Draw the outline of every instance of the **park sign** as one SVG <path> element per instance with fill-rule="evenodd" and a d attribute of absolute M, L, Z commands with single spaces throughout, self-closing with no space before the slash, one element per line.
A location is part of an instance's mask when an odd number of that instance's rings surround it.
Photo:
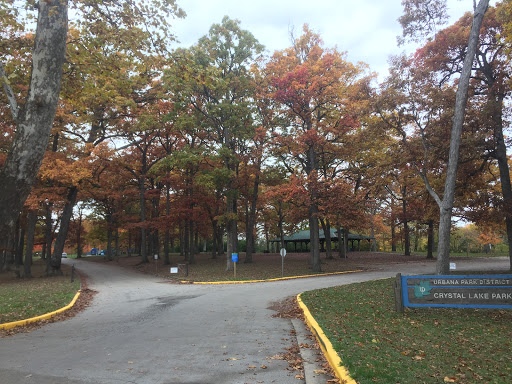
<path fill-rule="evenodd" d="M 402 312 L 404 307 L 441 307 L 464 308 L 507 308 L 512 309 L 512 275 L 427 275 L 405 276 L 398 274 L 395 281 L 395 295 L 397 311 Z"/>

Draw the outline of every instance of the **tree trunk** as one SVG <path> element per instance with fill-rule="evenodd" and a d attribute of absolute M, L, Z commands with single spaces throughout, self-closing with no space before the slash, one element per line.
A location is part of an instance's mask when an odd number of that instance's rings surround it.
<path fill-rule="evenodd" d="M 21 216 L 18 220 L 17 228 L 16 233 L 18 234 L 16 244 L 15 264 L 16 268 L 23 264 L 23 253 L 24 249 L 25 231 L 25 226 L 21 224 Z"/>
<path fill-rule="evenodd" d="M 433 255 L 434 237 L 434 224 L 433 220 L 429 220 L 428 223 L 428 233 L 427 252 L 427 259 L 433 259 Z"/>
<path fill-rule="evenodd" d="M 169 226 L 170 216 L 170 184 L 171 183 L 167 182 L 166 187 L 166 215 L 167 221 L 165 230 L 164 247 L 164 264 L 169 266 L 170 262 L 170 251 L 169 247 L 170 241 L 170 230 Z"/>
<path fill-rule="evenodd" d="M 231 180 L 228 187 L 227 198 L 227 217 L 228 215 L 227 224 L 227 234 L 228 240 L 227 244 L 226 265 L 226 271 L 232 270 L 233 266 L 231 261 L 232 253 L 238 253 L 238 237 L 237 214 L 237 200 L 235 196 L 236 192 L 232 185 L 232 181 Z"/>
<path fill-rule="evenodd" d="M 145 188 L 145 176 L 141 175 L 139 179 L 139 190 L 140 212 L 140 221 L 141 225 L 140 230 L 140 245 L 141 263 L 150 263 L 147 254 L 146 231 L 146 211 Z"/>
<path fill-rule="evenodd" d="M 349 240 L 349 229 L 350 228 L 347 227 L 343 228 L 343 233 L 344 239 L 343 243 L 344 253 L 344 258 L 347 258 L 348 256 L 349 244 L 348 246 Z"/>
<path fill-rule="evenodd" d="M 46 204 L 45 231 L 45 248 L 44 259 L 46 259 L 46 267 L 48 272 L 51 268 L 51 264 L 52 244 L 53 240 L 52 231 L 53 233 L 52 226 L 53 223 L 52 218 L 52 205 L 54 205 L 50 202 Z"/>
<path fill-rule="evenodd" d="M 391 215 L 391 221 L 390 225 L 391 231 L 391 250 L 392 252 L 396 252 L 396 232 L 395 223 L 393 215 Z"/>
<path fill-rule="evenodd" d="M 218 240 L 218 226 L 216 221 L 215 220 L 212 224 L 213 235 L 212 244 L 212 250 L 211 257 L 212 259 L 216 259 L 217 258 Z"/>
<path fill-rule="evenodd" d="M 371 211 L 371 238 L 372 236 L 371 243 L 371 252 L 376 252 L 377 250 L 377 245 L 375 237 L 375 230 L 374 219 L 376 214 L 376 210 L 374 207 Z"/>
<path fill-rule="evenodd" d="M 312 204 L 309 209 L 310 238 L 310 247 L 311 245 L 310 254 L 310 258 L 311 268 L 313 272 L 321 272 L 321 262 L 320 258 L 319 241 L 319 233 L 318 212 L 318 208 L 316 204 Z"/>
<path fill-rule="evenodd" d="M 25 256 L 24 265 L 24 278 L 32 278 L 31 270 L 33 253 L 33 249 L 35 232 L 37 221 L 37 210 L 29 210 L 27 218 L 27 235 Z"/>
<path fill-rule="evenodd" d="M 338 257 L 341 258 L 346 258 L 346 250 L 344 238 L 345 238 L 344 230 L 339 226 L 337 227 L 338 245 Z"/>
<path fill-rule="evenodd" d="M 112 253 L 112 249 L 113 229 L 113 215 L 110 211 L 106 216 L 107 220 L 107 248 L 105 258 L 108 262 L 113 260 Z"/>
<path fill-rule="evenodd" d="M 117 225 L 116 225 L 114 238 L 115 246 L 115 257 L 117 260 L 120 256 L 119 241 L 119 229 Z"/>
<path fill-rule="evenodd" d="M 195 240 L 194 235 L 195 237 L 195 225 L 194 221 L 190 221 L 189 234 L 189 246 L 190 250 L 189 255 L 189 264 L 195 264 L 195 257 L 196 251 Z"/>
<path fill-rule="evenodd" d="M 51 271 L 47 269 L 47 274 L 58 275 L 62 274 L 61 267 L 61 259 L 70 222 L 78 193 L 78 188 L 74 187 L 70 187 L 68 193 L 67 200 L 63 212 L 61 216 L 61 221 L 60 225 L 59 232 L 56 238 L 54 250 L 51 257 Z"/>
<path fill-rule="evenodd" d="M 10 235 L 19 215 L 36 179 L 47 145 L 57 107 L 61 83 L 62 69 L 65 57 L 67 30 L 67 1 L 52 0 L 38 2 L 38 16 L 34 48 L 32 52 L 32 70 L 28 94 L 23 107 L 19 109 L 15 100 L 14 94 L 7 81 L 2 81 L 16 126 L 16 133 L 15 138 L 0 174 L 0 238 L 7 239 Z M 2 64 L 0 62 L 0 78 L 7 78 Z"/>
<path fill-rule="evenodd" d="M 260 176 L 261 164 L 262 160 L 260 155 L 257 162 L 257 167 L 255 175 L 251 197 L 251 203 L 247 223 L 246 237 L 247 241 L 247 248 L 246 252 L 245 263 L 252 263 L 252 255 L 255 251 L 255 238 L 254 233 L 256 218 L 257 208 L 257 204 L 259 189 Z"/>
<path fill-rule="evenodd" d="M 82 210 L 80 207 L 78 212 L 79 214 L 79 218 L 77 234 L 77 240 L 76 238 L 77 246 L 77 258 L 81 258 L 82 256 L 82 244 L 81 240 L 82 222 Z"/>
<path fill-rule="evenodd" d="M 493 106 L 492 117 L 494 121 L 494 125 L 495 157 L 498 163 L 500 175 L 500 181 L 503 198 L 503 207 L 505 215 L 506 232 L 509 245 L 509 261 L 510 271 L 512 271 L 512 188 L 510 176 L 510 170 L 508 164 L 507 150 L 503 132 L 503 98 L 499 97 L 492 100 Z"/>
<path fill-rule="evenodd" d="M 404 236 L 405 247 L 404 254 L 405 256 L 409 256 L 411 255 L 410 246 L 410 231 L 408 223 L 407 212 L 406 186 L 405 188 L 405 185 L 402 189 L 402 214 L 403 218 Z"/>
<path fill-rule="evenodd" d="M 327 219 L 320 219 L 320 221 L 323 231 L 325 238 L 326 255 L 326 259 L 334 259 L 333 255 L 332 254 L 332 248 L 330 232 L 330 221 Z"/>
<path fill-rule="evenodd" d="M 440 211 L 439 237 L 438 254 L 436 268 L 436 274 L 449 274 L 449 261 L 450 241 L 451 219 L 455 193 L 455 189 L 461 136 L 467 103 L 469 82 L 472 70 L 472 66 L 479 40 L 479 34 L 483 19 L 488 7 L 489 0 L 480 0 L 474 12 L 473 21 L 468 42 L 468 46 L 457 88 L 454 114 L 450 140 L 449 158 L 443 196 L 442 200 L 428 187 L 429 191 L 438 204 Z"/>

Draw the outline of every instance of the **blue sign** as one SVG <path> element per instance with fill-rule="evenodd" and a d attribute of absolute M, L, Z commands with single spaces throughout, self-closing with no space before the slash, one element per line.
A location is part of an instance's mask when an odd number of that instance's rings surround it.
<path fill-rule="evenodd" d="M 238 255 L 237 253 L 233 253 L 232 256 L 232 262 L 238 262 Z"/>
<path fill-rule="evenodd" d="M 401 289 L 403 304 L 404 307 L 443 307 L 466 308 L 512 308 L 512 275 L 420 275 L 418 276 L 401 276 Z"/>

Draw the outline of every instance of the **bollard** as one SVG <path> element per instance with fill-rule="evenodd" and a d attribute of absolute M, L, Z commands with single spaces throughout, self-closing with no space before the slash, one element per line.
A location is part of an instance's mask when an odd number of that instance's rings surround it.
<path fill-rule="evenodd" d="M 74 282 L 75 267 L 73 263 L 71 270 L 71 283 Z"/>

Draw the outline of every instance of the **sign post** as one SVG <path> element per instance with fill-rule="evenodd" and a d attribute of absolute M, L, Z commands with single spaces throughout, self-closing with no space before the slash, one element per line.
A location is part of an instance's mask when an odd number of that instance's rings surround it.
<path fill-rule="evenodd" d="M 285 248 L 281 248 L 280 253 L 280 254 L 282 258 L 282 277 L 284 277 L 284 258 L 286 255 L 286 250 Z"/>
<path fill-rule="evenodd" d="M 158 272 L 158 258 L 159 258 L 158 254 L 154 254 L 155 266 L 155 271 L 157 275 Z"/>
<path fill-rule="evenodd" d="M 232 261 L 234 264 L 234 277 L 236 280 L 236 267 L 238 260 L 238 253 L 233 253 L 232 256 Z"/>

